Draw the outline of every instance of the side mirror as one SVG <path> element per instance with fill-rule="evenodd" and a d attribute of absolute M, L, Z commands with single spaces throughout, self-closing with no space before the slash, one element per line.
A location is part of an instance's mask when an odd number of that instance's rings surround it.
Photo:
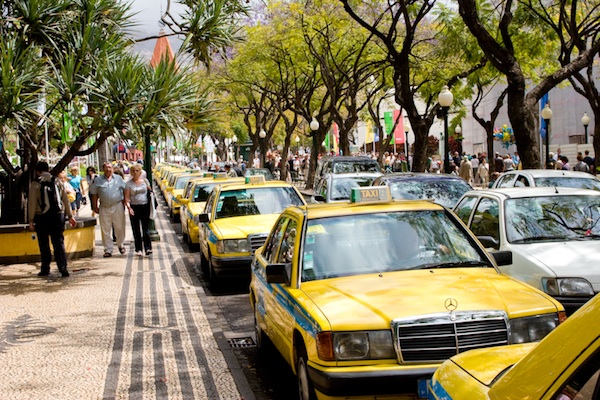
<path fill-rule="evenodd" d="M 266 275 L 267 283 L 271 284 L 272 283 L 290 284 L 289 278 L 287 273 L 287 269 L 292 266 L 290 264 L 278 263 L 276 264 L 268 264 L 266 267 Z"/>
<path fill-rule="evenodd" d="M 500 266 L 509 265 L 513 263 L 513 255 L 511 251 L 498 251 L 496 252 L 490 252 L 490 253 L 493 257 L 495 260 L 497 265 Z"/>
<path fill-rule="evenodd" d="M 170 186 L 166 187 L 165 191 L 166 189 L 166 193 L 167 192 L 171 193 L 173 191 L 174 187 Z"/>
<path fill-rule="evenodd" d="M 499 243 L 497 240 L 490 236 L 477 236 L 478 239 L 482 245 L 486 248 L 490 248 L 499 249 Z"/>
<path fill-rule="evenodd" d="M 210 222 L 210 219 L 209 214 L 205 213 L 201 213 L 203 214 L 199 214 L 198 218 L 199 222 L 206 222 L 206 223 Z"/>
<path fill-rule="evenodd" d="M 180 198 L 179 200 L 182 205 L 187 205 L 189 203 L 189 199 L 187 198 Z"/>
<path fill-rule="evenodd" d="M 313 196 L 313 199 L 318 203 L 325 203 L 326 201 L 325 197 L 319 194 L 317 194 Z"/>

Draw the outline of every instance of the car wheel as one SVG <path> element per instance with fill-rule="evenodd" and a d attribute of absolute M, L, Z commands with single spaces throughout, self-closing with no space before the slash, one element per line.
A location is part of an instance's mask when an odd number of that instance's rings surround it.
<path fill-rule="evenodd" d="M 298 347 L 298 351 L 296 363 L 296 369 L 298 388 L 298 394 L 300 400 L 315 400 L 317 399 L 315 391 L 311 381 L 309 377 L 307 363 L 308 358 L 303 344 L 301 342 Z"/>
<path fill-rule="evenodd" d="M 211 285 L 216 286 L 219 282 L 219 280 L 216 274 L 211 260 L 210 253 L 209 253 L 207 262 L 208 270 L 208 275 L 209 281 Z"/>
<path fill-rule="evenodd" d="M 260 325 L 259 322 L 258 308 L 255 300 L 254 305 L 254 325 L 256 346 L 259 354 L 268 354 L 271 348 L 271 344 L 270 340 L 266 334 L 265 334 Z"/>

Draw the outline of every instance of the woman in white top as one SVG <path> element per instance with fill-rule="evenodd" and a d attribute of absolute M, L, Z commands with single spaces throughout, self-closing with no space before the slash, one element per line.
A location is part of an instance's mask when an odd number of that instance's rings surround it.
<path fill-rule="evenodd" d="M 126 184 L 124 192 L 124 196 L 125 206 L 129 213 L 132 230 L 134 238 L 136 256 L 142 256 L 142 241 L 146 256 L 152 255 L 152 246 L 149 234 L 150 206 L 148 199 L 148 195 L 151 190 L 148 180 L 142 177 L 142 168 L 140 164 L 133 164 L 130 169 L 131 178 Z"/>

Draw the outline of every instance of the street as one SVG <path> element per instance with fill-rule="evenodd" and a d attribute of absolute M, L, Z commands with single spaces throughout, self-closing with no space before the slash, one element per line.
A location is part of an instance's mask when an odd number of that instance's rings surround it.
<path fill-rule="evenodd" d="M 263 354 L 258 352 L 254 342 L 253 312 L 248 297 L 248 280 L 235 280 L 227 281 L 215 287 L 211 286 L 205 278 L 199 267 L 199 252 L 191 250 L 181 239 L 182 247 L 193 265 L 192 273 L 197 276 L 210 302 L 210 306 L 216 314 L 216 320 L 219 326 L 213 326 L 213 331 L 221 329 L 240 365 L 257 400 L 292 400 L 297 398 L 297 391 L 296 380 L 289 367 L 276 351 L 268 351 Z M 181 238 L 181 223 L 173 223 L 173 228 L 177 235 Z"/>

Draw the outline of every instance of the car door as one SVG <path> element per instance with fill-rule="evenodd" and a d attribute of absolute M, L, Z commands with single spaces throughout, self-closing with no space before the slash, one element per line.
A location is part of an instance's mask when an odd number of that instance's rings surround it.
<path fill-rule="evenodd" d="M 199 228 L 199 239 L 200 251 L 208 258 L 209 257 L 208 250 L 209 224 L 212 222 L 201 222 Z M 219 198 L 214 190 L 213 190 L 208 199 L 205 208 L 203 212 L 209 215 L 210 221 L 212 221 L 212 217 L 215 199 Z"/>
<path fill-rule="evenodd" d="M 497 245 L 496 248 L 499 248 L 500 244 L 500 209 L 499 202 L 496 198 L 482 197 L 477 204 L 473 213 L 472 217 L 468 226 L 477 237 L 483 236 L 492 238 Z"/>
<path fill-rule="evenodd" d="M 512 173 L 505 173 L 499 177 L 494 187 L 495 188 L 514 187 L 515 185 L 516 174 Z"/>

